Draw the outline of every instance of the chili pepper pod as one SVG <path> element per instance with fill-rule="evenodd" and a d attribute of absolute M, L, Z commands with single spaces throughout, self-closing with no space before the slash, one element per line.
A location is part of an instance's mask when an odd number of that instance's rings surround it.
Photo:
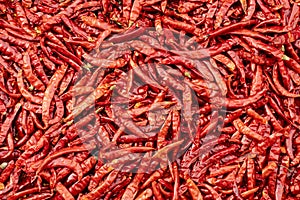
<path fill-rule="evenodd" d="M 22 57 L 22 55 L 18 52 L 6 42 L 2 40 L 0 40 L 0 49 L 2 53 L 3 51 L 3 54 L 7 56 L 13 60 L 18 63 L 21 61 Z"/>

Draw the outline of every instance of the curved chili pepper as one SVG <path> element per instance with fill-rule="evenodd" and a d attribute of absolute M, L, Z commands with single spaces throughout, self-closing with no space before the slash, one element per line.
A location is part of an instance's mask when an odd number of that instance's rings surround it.
<path fill-rule="evenodd" d="M 43 83 L 33 74 L 31 66 L 30 58 L 28 52 L 25 52 L 23 56 L 23 68 L 24 74 L 27 79 L 35 88 L 35 89 L 40 90 L 45 90 L 45 87 Z"/>
<path fill-rule="evenodd" d="M 74 23 L 73 22 L 73 21 L 69 19 L 66 15 L 65 16 L 64 14 L 60 16 L 63 22 L 70 28 L 71 32 L 75 33 L 75 34 L 80 36 L 86 39 L 91 40 L 93 39 L 89 36 L 88 36 L 86 32 L 84 31 Z"/>
<path fill-rule="evenodd" d="M 68 159 L 61 157 L 62 158 L 58 158 L 51 161 L 47 166 L 48 168 L 59 167 L 67 167 L 73 170 L 78 176 L 78 180 L 81 180 L 83 176 L 83 174 L 81 166 L 77 163 L 69 159 Z"/>
<path fill-rule="evenodd" d="M 90 176 L 86 176 L 79 181 L 75 183 L 69 188 L 68 189 L 73 196 L 75 196 L 82 192 L 88 185 L 90 181 L 91 176 L 90 178 Z"/>
<path fill-rule="evenodd" d="M 38 104 L 42 104 L 42 98 L 38 96 L 34 96 L 25 89 L 25 86 L 23 80 L 23 76 L 22 78 L 23 74 L 21 69 L 18 73 L 17 78 L 17 82 L 20 92 L 24 98 L 25 97 L 28 100 L 34 103 Z"/>
<path fill-rule="evenodd" d="M 0 143 L 3 144 L 3 143 L 6 138 L 10 128 L 11 128 L 12 123 L 18 112 L 22 105 L 21 103 L 17 103 L 14 109 L 8 116 L 5 120 L 1 127 L 0 134 Z"/>
<path fill-rule="evenodd" d="M 176 21 L 168 17 L 164 16 L 161 17 L 162 22 L 176 29 L 182 30 L 200 37 L 205 37 L 201 34 L 201 30 L 194 25 L 191 25 L 184 22 Z"/>
<path fill-rule="evenodd" d="M 83 175 L 87 174 L 95 165 L 97 161 L 96 160 L 92 155 L 91 157 L 90 157 L 82 162 L 81 165 Z M 81 179 L 77 173 L 72 173 L 68 178 L 65 183 L 65 185 L 70 185 L 74 183 L 77 179 L 80 180 L 81 180 Z"/>
<path fill-rule="evenodd" d="M 5 183 L 9 178 L 10 175 L 14 169 L 15 165 L 15 163 L 12 159 L 11 161 L 7 163 L 6 167 L 4 169 L 1 173 L 0 176 L 0 181 L 1 183 Z"/>
<path fill-rule="evenodd" d="M 271 54 L 277 58 L 282 59 L 284 55 L 283 52 L 282 52 L 278 49 L 273 46 L 268 45 L 262 42 L 246 36 L 242 37 L 247 41 L 249 45 L 255 48 L 259 48 L 258 49 L 266 51 Z"/>
<path fill-rule="evenodd" d="M 260 91 L 254 95 L 247 97 L 249 98 L 232 99 L 227 99 L 226 102 L 226 107 L 229 108 L 239 108 L 244 107 L 257 101 L 262 98 L 262 97 L 267 90 L 267 88 L 262 88 L 264 89 Z"/>
<path fill-rule="evenodd" d="M 81 152 L 79 153 L 73 157 L 72 156 L 72 160 L 78 163 L 82 163 L 86 159 L 88 158 L 89 154 L 88 152 Z M 62 170 L 58 172 L 57 177 L 57 181 L 59 181 L 66 177 L 67 176 L 72 172 L 71 169 L 67 168 L 63 168 Z M 77 175 L 74 174 L 74 176 L 73 175 L 69 177 L 73 177 Z M 80 167 L 84 170 L 87 170 L 83 168 L 85 167 Z M 43 172 L 42 170 L 41 174 Z M 75 182 L 77 180 L 76 178 Z M 52 153 L 51 151 L 50 153 Z M 90 158 L 89 160 L 91 160 Z M 83 172 L 84 174 L 84 171 Z"/>
<path fill-rule="evenodd" d="M 63 198 L 66 199 L 75 200 L 75 199 L 71 193 L 69 192 L 67 188 L 65 188 L 65 186 L 60 182 L 59 181 L 56 185 L 55 189 L 59 192 L 57 193 L 61 193 L 59 194 L 62 195 Z"/>
<path fill-rule="evenodd" d="M 137 174 L 136 174 L 132 181 L 127 187 L 123 195 L 122 196 L 122 200 L 124 200 L 128 198 L 135 198 L 137 189 L 138 189 L 139 185 L 140 182 L 144 175 L 141 173 Z"/>
<path fill-rule="evenodd" d="M 220 11 L 216 13 L 216 18 L 214 26 L 215 30 L 216 29 L 222 24 L 224 16 L 225 16 L 229 9 L 232 5 L 233 4 L 237 1 L 235 0 L 232 0 L 228 1 L 224 1 L 219 10 Z"/>
<path fill-rule="evenodd" d="M 46 127 L 48 126 L 50 117 L 49 115 L 50 115 L 49 110 L 51 102 L 54 96 L 55 91 L 57 88 L 60 82 L 64 76 L 65 72 L 66 72 L 68 67 L 66 65 L 62 65 L 55 73 L 50 80 L 50 81 L 45 91 L 44 97 L 42 103 L 42 119 Z"/>
<path fill-rule="evenodd" d="M 291 93 L 282 86 L 279 82 L 278 68 L 279 67 L 275 64 L 273 68 L 273 73 L 272 71 L 274 86 L 275 84 L 276 88 L 280 94 L 281 95 L 289 97 L 294 98 L 300 97 L 300 95 L 295 94 Z"/>
<path fill-rule="evenodd" d="M 105 192 L 108 188 L 113 182 L 116 178 L 119 172 L 115 170 L 113 170 L 107 177 L 105 181 L 94 190 L 91 192 L 87 194 L 82 196 L 80 199 L 85 200 L 91 199 L 92 198 L 96 198 L 98 197 Z"/>
<path fill-rule="evenodd" d="M 25 12 L 20 2 L 16 2 L 15 7 L 15 11 L 17 20 L 25 32 L 33 36 L 34 38 L 35 36 L 35 32 L 31 29 L 30 28 L 29 23 L 26 16 Z"/>
<path fill-rule="evenodd" d="M 2 156 L 1 155 L 1 160 L 4 159 L 5 159 L 11 156 L 14 151 L 15 146 L 14 144 L 13 133 L 11 132 L 10 131 L 7 135 L 7 146 L 8 150 L 7 154 L 6 154 Z"/>
<path fill-rule="evenodd" d="M 23 56 L 12 47 L 8 44 L 10 43 L 4 42 L 4 41 L 0 39 L 0 49 L 3 54 L 9 56 L 13 61 L 17 62 L 17 63 L 21 61 L 22 57 Z"/>
<path fill-rule="evenodd" d="M 159 190 L 158 185 L 156 181 L 154 181 L 151 183 L 152 187 L 151 186 L 153 193 L 154 197 L 159 200 L 163 200 L 164 199 L 162 195 Z"/>
<path fill-rule="evenodd" d="M 19 46 L 25 49 L 28 49 L 30 45 L 31 44 L 26 41 L 21 39 L 19 39 L 9 35 L 7 31 L 3 30 L 0 30 L 0 39 L 2 39 L 2 40 L 10 43 L 11 44 Z"/>
<path fill-rule="evenodd" d="M 78 146 L 76 147 L 67 147 L 59 150 L 47 156 L 42 162 L 39 166 L 37 170 L 36 169 L 36 174 L 40 174 L 38 173 L 50 162 L 54 159 L 60 156 L 65 154 L 77 152 L 88 151 L 88 149 L 82 146 Z"/>
<path fill-rule="evenodd" d="M 108 29 L 113 32 L 118 33 L 124 31 L 121 29 L 115 28 L 111 25 L 105 22 L 103 22 L 97 19 L 97 18 L 86 16 L 82 16 L 81 19 L 84 23 L 88 25 L 102 30 L 106 30 Z"/>

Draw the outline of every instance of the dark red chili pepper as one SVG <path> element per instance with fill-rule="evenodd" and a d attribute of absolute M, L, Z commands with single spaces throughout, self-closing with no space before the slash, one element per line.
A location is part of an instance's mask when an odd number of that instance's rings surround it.
<path fill-rule="evenodd" d="M 54 96 L 55 91 L 57 88 L 64 75 L 67 70 L 67 66 L 66 65 L 62 65 L 55 73 L 52 77 L 45 91 L 45 94 L 42 103 L 42 119 L 46 127 L 47 127 L 49 123 L 50 115 L 49 110 L 51 102 Z"/>
<path fill-rule="evenodd" d="M 22 55 L 18 52 L 6 42 L 2 40 L 0 40 L 0 49 L 3 55 L 9 56 L 9 58 L 18 63 L 19 62 L 21 61 L 22 57 Z"/>
<path fill-rule="evenodd" d="M 61 149 L 46 157 L 43 161 L 39 166 L 40 167 L 36 170 L 36 174 L 37 174 L 50 162 L 54 159 L 60 156 L 65 154 L 77 152 L 88 151 L 88 149 L 82 146 L 76 147 L 69 147 L 62 149 Z"/>
<path fill-rule="evenodd" d="M 278 70 L 278 66 L 275 64 L 273 68 L 273 74 L 272 72 L 273 77 L 273 81 L 276 88 L 280 94 L 281 95 L 289 97 L 294 98 L 300 97 L 299 95 L 291 93 L 288 91 L 280 84 L 279 79 Z"/>
<path fill-rule="evenodd" d="M 9 163 L 8 162 L 6 166 L 3 170 L 0 175 L 0 181 L 1 183 L 5 183 L 9 178 L 10 175 L 14 169 L 15 165 L 15 163 L 12 159 Z"/>
<path fill-rule="evenodd" d="M 83 175 L 82 170 L 79 164 L 69 159 L 64 158 L 60 157 L 62 158 L 58 158 L 51 161 L 47 166 L 48 168 L 59 167 L 66 167 L 72 169 L 78 176 L 78 180 L 82 180 L 81 179 Z"/>
<path fill-rule="evenodd" d="M 21 103 L 17 103 L 17 104 L 12 112 L 10 113 L 9 114 L 4 122 L 1 126 L 0 133 L 0 142 L 2 145 L 4 141 L 7 137 L 7 133 L 8 135 L 9 130 L 11 127 L 12 123 L 16 116 L 18 112 L 22 105 Z"/>
<path fill-rule="evenodd" d="M 68 189 L 73 196 L 75 196 L 82 192 L 88 185 L 90 181 L 90 176 L 86 176 L 79 181 L 75 183 L 69 188 Z"/>
<path fill-rule="evenodd" d="M 90 171 L 95 165 L 96 164 L 96 160 L 93 156 L 91 157 L 90 157 L 82 162 L 81 165 L 83 175 L 84 175 Z M 81 178 L 78 174 L 78 173 L 75 172 L 75 174 L 73 173 L 69 176 L 65 183 L 65 185 L 70 185 L 76 181 L 77 180 L 81 180 Z"/>
<path fill-rule="evenodd" d="M 94 17 L 84 16 L 82 16 L 81 19 L 84 23 L 88 25 L 102 30 L 106 30 L 108 29 L 113 32 L 120 33 L 118 32 L 122 32 L 122 29 L 120 29 L 116 28 L 109 24 L 105 22 L 103 22 Z"/>
<path fill-rule="evenodd" d="M 67 188 L 65 188 L 65 186 L 60 182 L 59 181 L 56 185 L 55 189 L 56 189 L 59 194 L 60 192 L 60 196 L 61 194 L 63 198 L 66 199 L 75 200 L 75 199 L 71 193 L 69 192 Z"/>
<path fill-rule="evenodd" d="M 106 191 L 108 188 L 113 182 L 116 178 L 119 172 L 115 170 L 113 170 L 107 177 L 105 181 L 96 188 L 96 189 L 89 193 L 81 197 L 82 200 L 86 200 L 91 198 L 95 198 L 99 197 L 102 193 L 106 192 Z"/>
<path fill-rule="evenodd" d="M 42 104 L 42 98 L 38 96 L 33 96 L 30 92 L 26 90 L 23 80 L 23 76 L 22 78 L 23 73 L 21 69 L 18 73 L 17 78 L 17 82 L 20 92 L 24 98 L 34 103 L 38 104 Z"/>

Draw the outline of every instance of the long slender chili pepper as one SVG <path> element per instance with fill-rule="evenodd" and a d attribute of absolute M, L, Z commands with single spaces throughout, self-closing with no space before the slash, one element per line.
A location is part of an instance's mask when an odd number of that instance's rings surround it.
<path fill-rule="evenodd" d="M 9 162 L 8 162 L 6 166 L 3 170 L 0 175 L 0 181 L 1 183 L 5 183 L 9 178 L 9 177 L 13 170 L 15 166 L 15 162 L 12 160 Z"/>
<path fill-rule="evenodd" d="M 44 167 L 46 165 L 54 159 L 60 156 L 65 154 L 77 152 L 88 151 L 88 149 L 84 147 L 80 146 L 78 148 L 78 146 L 76 147 L 69 147 L 62 149 L 58 150 L 58 151 L 46 157 L 40 165 L 36 172 L 37 175 Z"/>
<path fill-rule="evenodd" d="M 83 22 L 90 26 L 101 29 L 101 30 L 105 30 L 109 29 L 110 31 L 118 33 L 118 32 L 122 32 L 122 29 L 120 29 L 116 28 L 109 24 L 105 22 L 102 22 L 96 18 L 87 16 L 82 16 L 81 19 Z"/>
<path fill-rule="evenodd" d="M 2 40 L 0 40 L 0 49 L 3 54 L 10 57 L 13 61 L 17 62 L 17 63 L 21 61 L 22 57 L 22 55 L 9 45 L 10 44 Z"/>
<path fill-rule="evenodd" d="M 23 68 L 24 74 L 29 82 L 38 90 L 44 90 L 45 88 L 45 87 L 41 81 L 33 74 L 31 66 L 29 54 L 26 52 L 23 56 Z"/>
<path fill-rule="evenodd" d="M 237 1 L 235 0 L 232 0 L 228 1 L 223 2 L 223 4 L 222 4 L 220 9 L 219 12 L 216 13 L 216 18 L 214 26 L 215 30 L 216 29 L 222 24 L 223 18 L 226 14 L 228 11 L 228 10 L 231 6 L 233 4 Z"/>
<path fill-rule="evenodd" d="M 26 90 L 23 80 L 23 76 L 22 78 L 23 73 L 21 69 L 18 73 L 17 80 L 17 82 L 20 92 L 24 98 L 34 103 L 38 104 L 42 104 L 42 98 L 38 96 L 34 96 Z"/>
<path fill-rule="evenodd" d="M 160 191 L 159 190 L 158 185 L 156 181 L 154 181 L 151 183 L 152 187 L 153 194 L 155 197 L 156 198 L 159 200 L 160 200 L 164 199 Z"/>
<path fill-rule="evenodd" d="M 86 176 L 79 181 L 75 183 L 68 189 L 73 196 L 75 196 L 82 192 L 87 186 L 90 180 L 90 176 Z"/>
<path fill-rule="evenodd" d="M 112 183 L 116 178 L 119 172 L 115 170 L 113 170 L 108 176 L 106 180 L 94 190 L 91 192 L 81 197 L 82 200 L 88 200 L 86 199 L 96 198 L 100 196 L 103 192 L 105 192 Z"/>
<path fill-rule="evenodd" d="M 294 98 L 300 97 L 299 95 L 291 93 L 288 91 L 280 84 L 279 79 L 278 70 L 278 66 L 276 65 L 274 65 L 273 69 L 273 73 L 272 73 L 274 80 L 273 78 L 274 84 L 276 87 L 276 88 L 280 94 L 281 95 L 289 97 Z"/>
<path fill-rule="evenodd" d="M 52 100 L 54 96 L 55 91 L 57 88 L 64 75 L 67 70 L 67 65 L 62 65 L 56 72 L 51 79 L 45 91 L 45 93 L 42 104 L 42 119 L 46 127 L 48 126 L 49 121 L 50 117 L 49 108 Z"/>
<path fill-rule="evenodd" d="M 18 103 L 15 107 L 13 111 L 9 114 L 4 122 L 1 127 L 0 134 L 0 143 L 2 144 L 6 138 L 13 121 L 15 118 L 18 112 L 22 105 L 21 103 Z"/>
<path fill-rule="evenodd" d="M 71 193 L 69 192 L 67 188 L 65 188 L 65 186 L 60 182 L 59 181 L 56 185 L 56 190 L 59 191 L 57 192 L 61 194 L 64 199 L 66 199 L 75 200 L 75 199 Z"/>

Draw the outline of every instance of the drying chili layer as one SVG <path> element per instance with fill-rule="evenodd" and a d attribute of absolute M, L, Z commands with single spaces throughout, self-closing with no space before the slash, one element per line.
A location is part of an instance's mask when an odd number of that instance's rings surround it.
<path fill-rule="evenodd" d="M 299 2 L 283 0 L 228 0 L 224 1 L 188 0 L 106 0 L 98 1 L 76 0 L 0 0 L 0 199 L 53 200 L 83 200 L 98 199 L 129 200 L 164 199 L 181 200 L 244 200 L 295 200 L 300 198 L 300 91 L 300 45 Z"/>

